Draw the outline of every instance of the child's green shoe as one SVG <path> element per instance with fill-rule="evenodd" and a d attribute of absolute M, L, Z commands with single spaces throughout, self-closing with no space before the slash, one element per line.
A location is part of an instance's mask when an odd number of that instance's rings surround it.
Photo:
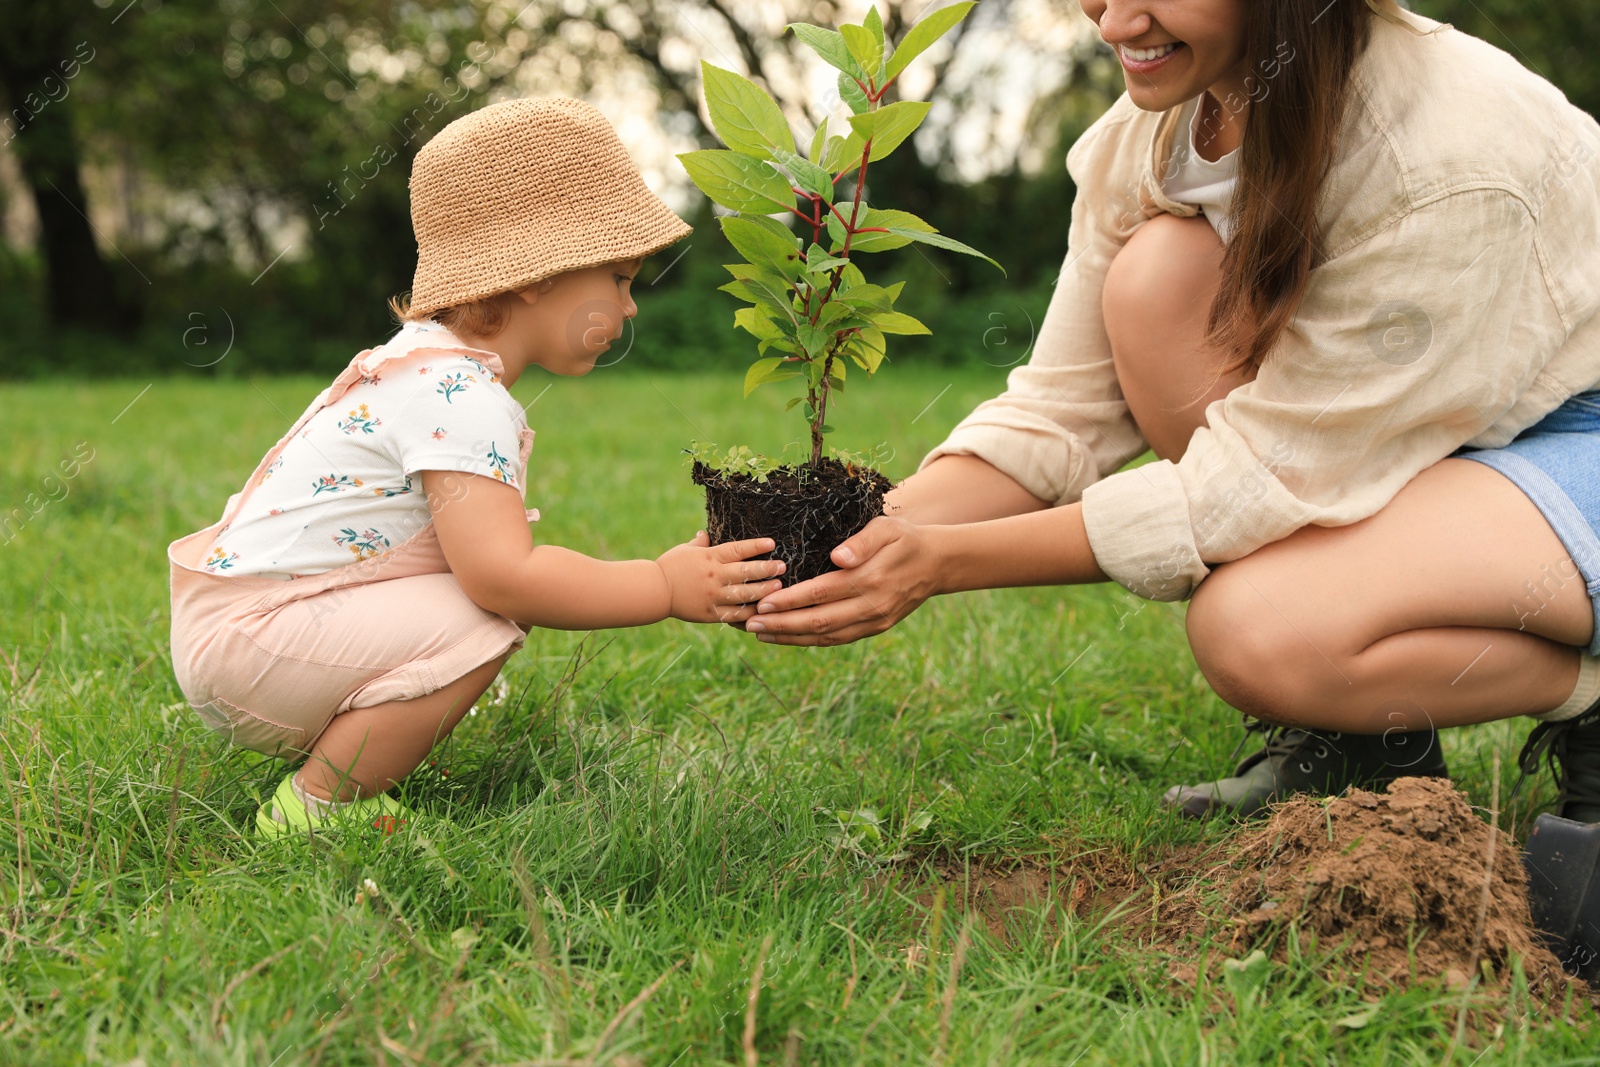
<path fill-rule="evenodd" d="M 413 814 L 388 794 L 381 794 L 341 806 L 321 817 L 313 816 L 294 788 L 292 772 L 279 785 L 272 798 L 258 810 L 256 822 L 258 836 L 273 838 L 292 833 L 303 836 L 316 829 L 347 828 L 371 829 L 385 837 L 405 828 Z"/>

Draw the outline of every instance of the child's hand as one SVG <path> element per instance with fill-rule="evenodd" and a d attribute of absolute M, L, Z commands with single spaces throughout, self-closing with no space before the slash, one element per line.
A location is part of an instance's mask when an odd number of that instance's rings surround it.
<path fill-rule="evenodd" d="M 666 578 L 670 592 L 669 616 L 686 621 L 740 623 L 753 615 L 755 602 L 782 587 L 780 582 L 774 579 L 787 569 L 781 560 L 750 560 L 749 557 L 771 552 L 776 544 L 769 538 L 751 539 L 709 547 L 709 537 L 702 531 L 690 542 L 675 547 L 655 560 Z"/>

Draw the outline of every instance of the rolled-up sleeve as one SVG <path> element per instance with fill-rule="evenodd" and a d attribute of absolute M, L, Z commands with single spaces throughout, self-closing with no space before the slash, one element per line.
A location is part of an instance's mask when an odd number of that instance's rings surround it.
<path fill-rule="evenodd" d="M 1209 572 L 1207 565 L 1238 559 L 1307 525 L 1342 526 L 1376 514 L 1410 479 L 1490 427 L 1530 385 L 1571 332 L 1550 294 L 1538 224 L 1520 199 L 1498 188 L 1476 188 L 1439 195 L 1316 268 L 1298 312 L 1255 379 L 1207 407 L 1207 427 L 1197 430 L 1180 462 L 1158 462 L 1110 476 L 1083 492 L 1084 519 L 1095 558 L 1106 574 L 1139 596 L 1160 600 L 1186 599 Z"/>
<path fill-rule="evenodd" d="M 1029 362 L 1011 371 L 1005 393 L 976 407 L 923 462 L 922 467 L 947 454 L 973 455 L 993 465 L 1035 496 L 1058 505 L 1079 500 L 1085 488 L 1143 452 L 1146 447 L 1118 384 L 1101 309 L 1101 297 L 1108 268 L 1135 222 L 1143 221 L 1133 163 L 1140 156 L 1131 105 L 1125 98 L 1075 143 L 1067 166 L 1077 188 L 1068 235 L 1068 251 Z"/>

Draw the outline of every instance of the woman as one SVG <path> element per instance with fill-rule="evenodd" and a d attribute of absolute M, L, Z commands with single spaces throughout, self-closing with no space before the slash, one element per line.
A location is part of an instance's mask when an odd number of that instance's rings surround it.
<path fill-rule="evenodd" d="M 1545 719 L 1524 751 L 1525 769 L 1549 752 L 1567 817 L 1600 822 L 1600 318 L 1600 127 L 1504 52 L 1381 0 L 1084 0 L 1083 8 L 1122 60 L 1129 92 L 1074 145 L 1067 162 L 1078 188 L 1065 265 L 1031 362 L 1012 373 L 1005 394 L 977 408 L 891 497 L 891 513 L 835 550 L 841 571 L 769 596 L 746 628 L 777 644 L 837 644 L 884 631 L 938 592 L 1112 579 L 1144 598 L 1191 601 L 1186 628 L 1199 668 L 1224 701 L 1265 722 L 1265 746 L 1228 778 L 1167 793 L 1186 814 L 1250 813 L 1285 793 L 1445 772 L 1432 729 L 1529 714 Z M 1159 461 L 1115 474 L 1148 446 Z"/>

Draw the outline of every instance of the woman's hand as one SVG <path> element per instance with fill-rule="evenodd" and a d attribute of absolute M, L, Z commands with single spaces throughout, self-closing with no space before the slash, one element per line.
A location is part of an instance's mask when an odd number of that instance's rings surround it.
<path fill-rule="evenodd" d="M 757 633 L 764 642 L 793 645 L 839 645 L 887 631 L 938 591 L 938 559 L 929 530 L 901 519 L 880 517 L 832 551 L 831 558 L 842 569 L 770 594 L 759 602 L 758 615 L 744 624 L 747 631 Z"/>
<path fill-rule="evenodd" d="M 711 547 L 706 533 L 702 531 L 690 542 L 672 548 L 655 560 L 665 578 L 670 592 L 669 616 L 691 622 L 711 622 L 742 623 L 754 614 L 756 601 L 780 588 L 782 583 L 775 579 L 787 568 L 781 560 L 751 560 L 747 557 L 770 553 L 776 544 L 769 538 L 744 540 Z"/>

